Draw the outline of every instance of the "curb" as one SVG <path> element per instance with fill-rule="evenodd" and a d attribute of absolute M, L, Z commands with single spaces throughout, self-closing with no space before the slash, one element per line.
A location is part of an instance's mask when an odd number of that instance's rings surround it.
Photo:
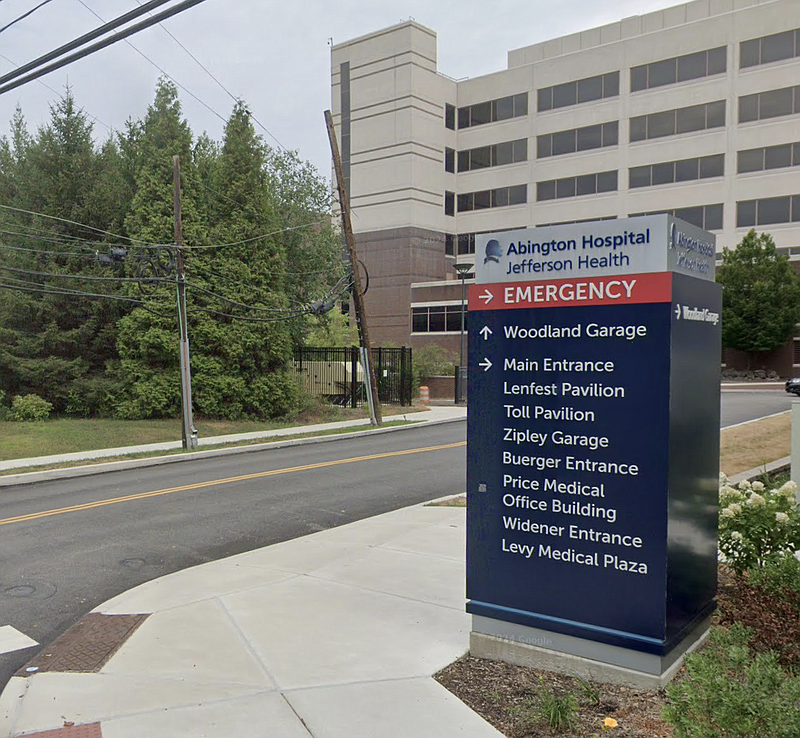
<path fill-rule="evenodd" d="M 116 471 L 155 466 L 247 453 L 341 440 L 349 440 L 370 435 L 376 435 L 409 430 L 421 427 L 432 426 L 465 421 L 464 417 L 433 420 L 423 420 L 408 425 L 389 428 L 383 428 L 299 439 L 265 442 L 225 448 L 197 451 L 190 454 L 167 455 L 149 458 L 133 459 L 40 471 L 34 471 L 11 475 L 0 476 L 0 493 L 2 488 L 55 480 L 103 474 Z"/>
<path fill-rule="evenodd" d="M 742 481 L 752 481 L 765 473 L 783 472 L 791 468 L 791 456 L 787 456 L 766 464 L 762 466 L 741 472 L 729 478 L 729 483 L 733 484 L 737 484 Z"/>

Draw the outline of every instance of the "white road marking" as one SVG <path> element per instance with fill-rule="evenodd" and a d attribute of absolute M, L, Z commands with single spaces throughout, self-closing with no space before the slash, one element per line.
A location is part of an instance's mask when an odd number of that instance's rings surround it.
<path fill-rule="evenodd" d="M 9 625 L 0 626 L 0 655 L 34 646 L 39 645 L 37 642 Z"/>

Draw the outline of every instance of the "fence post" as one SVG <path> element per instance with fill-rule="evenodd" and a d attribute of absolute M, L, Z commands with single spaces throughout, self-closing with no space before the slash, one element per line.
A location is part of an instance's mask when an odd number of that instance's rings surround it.
<path fill-rule="evenodd" d="M 358 405 L 359 384 L 358 381 L 358 351 L 356 347 L 350 347 L 351 373 L 351 407 L 355 409 Z"/>
<path fill-rule="evenodd" d="M 406 403 L 406 387 L 407 383 L 406 370 L 406 348 L 404 345 L 401 350 L 400 363 L 400 405 L 405 406 L 410 403 Z"/>

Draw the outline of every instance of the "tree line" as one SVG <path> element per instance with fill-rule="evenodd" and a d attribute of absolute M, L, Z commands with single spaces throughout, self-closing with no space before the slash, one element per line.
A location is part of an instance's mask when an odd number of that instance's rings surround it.
<path fill-rule="evenodd" d="M 91 121 L 68 90 L 51 108 L 50 120 L 31 134 L 19 107 L 13 117 L 9 135 L 0 139 L 0 398 L 36 394 L 50 402 L 57 413 L 84 416 L 106 415 L 129 419 L 175 417 L 180 413 L 179 369 L 173 203 L 173 156 L 180 156 L 182 210 L 194 404 L 197 412 L 209 418 L 263 418 L 292 414 L 301 397 L 290 366 L 293 347 L 319 326 L 308 314 L 308 305 L 347 287 L 340 237 L 332 225 L 329 188 L 312 166 L 293 153 L 269 148 L 256 132 L 244 102 L 235 104 L 219 142 L 204 134 L 195 136 L 184 118 L 175 85 L 162 78 L 145 115 L 96 145 Z"/>

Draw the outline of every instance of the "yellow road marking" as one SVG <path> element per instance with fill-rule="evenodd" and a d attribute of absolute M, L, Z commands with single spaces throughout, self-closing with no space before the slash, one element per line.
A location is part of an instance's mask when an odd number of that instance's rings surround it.
<path fill-rule="evenodd" d="M 454 443 L 364 456 L 348 458 L 231 477 L 130 495 L 17 516 L 0 520 L 0 526 L 30 521 L 42 518 L 87 510 L 127 502 L 167 495 L 172 493 L 199 489 L 226 484 L 327 467 L 393 457 L 455 448 L 465 446 L 466 441 Z"/>

